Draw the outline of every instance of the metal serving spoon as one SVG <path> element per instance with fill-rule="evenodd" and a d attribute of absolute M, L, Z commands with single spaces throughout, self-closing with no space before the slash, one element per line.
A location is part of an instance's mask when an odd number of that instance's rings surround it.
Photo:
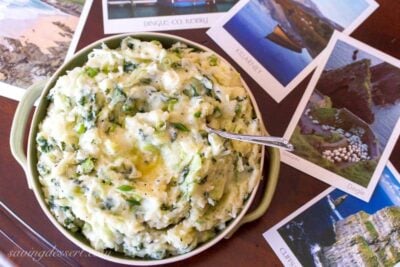
<path fill-rule="evenodd" d="M 230 139 L 242 141 L 259 144 L 278 148 L 283 149 L 289 151 L 293 151 L 294 148 L 292 144 L 289 143 L 289 141 L 283 138 L 279 137 L 267 136 L 245 135 L 241 134 L 237 134 L 220 130 L 215 129 L 207 125 L 206 124 L 206 128 L 207 132 L 216 134 L 222 137 Z"/>

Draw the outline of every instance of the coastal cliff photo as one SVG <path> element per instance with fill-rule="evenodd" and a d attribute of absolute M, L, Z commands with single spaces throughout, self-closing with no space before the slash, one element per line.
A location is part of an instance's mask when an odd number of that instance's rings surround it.
<path fill-rule="evenodd" d="M 290 139 L 295 148 L 294 154 L 355 183 L 363 187 L 368 186 L 400 116 L 400 68 L 348 43 L 338 40 L 324 68 L 306 105 Z"/>
<path fill-rule="evenodd" d="M 16 1 L 6 0 L 0 2 L 0 82 L 26 89 L 35 82 L 46 78 L 53 74 L 56 69 L 63 63 L 80 16 L 84 0 L 19 0 Z"/>
<path fill-rule="evenodd" d="M 391 168 L 386 167 L 381 177 L 378 185 L 369 203 L 367 203 L 348 195 L 344 192 L 336 189 L 322 194 L 300 209 L 301 213 L 297 212 L 286 219 L 275 228 L 281 238 L 303 267 L 304 266 L 393 266 L 400 261 L 400 186 L 398 173 Z M 269 233 L 264 234 L 272 247 L 279 245 L 269 240 Z"/>
<path fill-rule="evenodd" d="M 288 85 L 312 60 L 318 56 L 328 43 L 334 31 L 343 31 L 355 22 L 359 17 L 369 6 L 369 2 L 365 0 L 340 1 L 324 0 L 251 0 L 225 24 L 224 28 L 283 86 Z"/>

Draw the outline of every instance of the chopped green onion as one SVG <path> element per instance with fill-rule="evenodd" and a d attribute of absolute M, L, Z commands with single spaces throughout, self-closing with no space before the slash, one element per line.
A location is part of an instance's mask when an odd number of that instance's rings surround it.
<path fill-rule="evenodd" d="M 156 40 L 153 40 L 149 42 L 158 46 L 161 46 L 162 48 L 162 45 L 160 41 Z"/>
<path fill-rule="evenodd" d="M 140 84 L 148 85 L 151 84 L 152 80 L 151 78 L 142 78 L 141 80 L 140 78 L 140 82 L 139 80 Z"/>
<path fill-rule="evenodd" d="M 124 62 L 123 69 L 123 71 L 127 73 L 130 72 L 131 72 L 136 69 L 137 65 L 135 63 L 129 62 Z"/>
<path fill-rule="evenodd" d="M 99 72 L 99 68 L 86 67 L 85 69 L 85 73 L 90 77 L 92 78 L 96 76 Z"/>
<path fill-rule="evenodd" d="M 122 107 L 123 112 L 128 114 L 132 116 L 136 114 L 137 111 L 135 101 L 133 99 L 129 98 L 125 101 L 125 102 Z"/>
<path fill-rule="evenodd" d="M 194 97 L 199 96 L 199 93 L 197 89 L 195 84 L 189 84 L 183 91 L 184 94 L 189 97 Z"/>
<path fill-rule="evenodd" d="M 102 69 L 103 74 L 104 73 L 107 74 L 111 72 L 118 72 L 118 65 L 111 66 L 107 65 Z"/>
<path fill-rule="evenodd" d="M 218 64 L 218 60 L 217 56 L 213 55 L 212 55 L 208 57 L 208 62 L 210 66 L 217 66 Z"/>
<path fill-rule="evenodd" d="M 120 102 L 121 102 L 125 101 L 127 97 L 125 93 L 121 87 L 117 85 L 114 89 L 111 96 L 112 100 L 112 104 L 114 105 Z"/>
<path fill-rule="evenodd" d="M 80 167 L 81 165 L 81 172 L 84 174 L 88 174 L 94 170 L 95 166 L 93 160 L 90 158 L 85 159 L 82 163 L 81 161 Z"/>
<path fill-rule="evenodd" d="M 60 144 L 61 146 L 61 150 L 64 151 L 65 151 L 66 147 L 66 143 L 63 141 L 62 140 Z"/>
<path fill-rule="evenodd" d="M 200 118 L 202 113 L 200 112 L 202 111 L 198 111 L 194 113 L 194 117 L 199 118 Z"/>
<path fill-rule="evenodd" d="M 78 134 L 82 134 L 86 132 L 87 129 L 86 128 L 84 124 L 82 123 L 81 122 L 78 126 L 77 124 L 76 131 Z"/>
<path fill-rule="evenodd" d="M 155 153 L 158 153 L 159 151 L 159 150 L 155 145 L 148 143 L 143 146 L 143 150 Z"/>
<path fill-rule="evenodd" d="M 217 118 L 221 117 L 222 115 L 222 113 L 219 107 L 215 107 L 213 112 L 213 116 Z"/>
<path fill-rule="evenodd" d="M 168 100 L 168 111 L 171 111 L 169 112 L 173 111 L 174 107 L 175 104 L 178 103 L 178 99 L 176 98 L 172 98 Z"/>
<path fill-rule="evenodd" d="M 207 76 L 203 76 L 201 80 L 201 82 L 206 89 L 208 90 L 212 90 L 213 88 L 213 83 Z"/>
<path fill-rule="evenodd" d="M 181 131 L 185 132 L 189 132 L 189 130 L 184 124 L 180 123 L 173 123 L 175 122 L 171 123 L 173 127 Z"/>
<path fill-rule="evenodd" d="M 235 114 L 240 114 L 241 112 L 241 110 L 242 108 L 240 103 L 237 103 L 235 107 Z"/>
<path fill-rule="evenodd" d="M 128 185 L 122 185 L 117 188 L 117 189 L 124 192 L 130 191 L 134 188 L 132 186 Z"/>
<path fill-rule="evenodd" d="M 139 206 L 141 204 L 141 200 L 136 198 L 130 198 L 125 200 L 132 206 Z"/>
<path fill-rule="evenodd" d="M 82 106 L 83 106 L 87 103 L 87 99 L 86 96 L 82 96 L 78 101 L 78 103 Z"/>
<path fill-rule="evenodd" d="M 52 150 L 53 149 L 53 145 L 49 143 L 47 139 L 42 136 L 37 139 L 37 142 L 39 146 L 40 151 L 44 153 L 46 153 Z"/>

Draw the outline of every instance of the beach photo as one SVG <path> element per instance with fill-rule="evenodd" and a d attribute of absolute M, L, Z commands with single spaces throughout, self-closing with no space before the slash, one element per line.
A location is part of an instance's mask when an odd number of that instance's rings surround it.
<path fill-rule="evenodd" d="M 55 71 L 63 62 L 66 56 L 84 4 L 84 0 L 72 0 L 68 1 L 54 0 L 28 0 L 24 1 L 0 1 L 0 88 L 4 91 L 12 91 L 14 88 L 25 89 L 37 81 L 45 79 L 52 75 Z M 2 96 L 9 94 L 1 92 Z M 9 92 L 11 96 L 13 92 Z"/>
<path fill-rule="evenodd" d="M 332 42 L 332 49 L 326 62 L 315 74 L 307 90 L 285 135 L 294 146 L 293 154 L 307 162 L 310 173 L 317 171 L 316 167 L 329 171 L 332 179 L 327 181 L 332 185 L 337 186 L 338 178 L 346 180 L 363 188 L 368 188 L 372 180 L 379 175 L 399 134 L 400 102 L 400 61 L 388 57 L 348 37 L 338 34 L 338 39 Z M 290 161 L 297 166 L 304 163 Z"/>
<path fill-rule="evenodd" d="M 237 52 L 242 67 L 246 69 L 246 64 L 256 65 L 264 71 L 253 71 L 253 77 L 278 102 L 300 83 L 312 70 L 316 65 L 316 60 L 327 45 L 334 31 L 349 33 L 364 20 L 376 7 L 376 3 L 366 0 L 356 0 L 352 1 L 340 0 L 250 0 L 230 12 L 231 16 L 218 26 L 210 30 L 210 34 L 219 43 L 224 45 L 224 41 L 235 42 L 231 47 Z M 230 38 L 218 37 L 222 32 Z M 257 62 L 250 64 L 249 59 Z M 240 49 L 246 51 L 240 53 Z"/>
<path fill-rule="evenodd" d="M 270 245 L 286 265 L 289 258 L 300 266 L 393 266 L 400 261 L 400 178 L 398 173 L 391 164 L 387 164 L 381 176 L 377 187 L 369 203 L 360 200 L 342 191 L 332 188 L 325 191 L 268 231 L 263 235 Z M 284 250 L 290 257 L 284 258 L 282 254 Z"/>
<path fill-rule="evenodd" d="M 103 0 L 104 29 L 106 33 L 111 33 L 149 30 L 147 31 L 166 30 L 171 30 L 193 28 L 200 28 L 209 27 L 221 14 L 226 12 L 239 1 L 237 0 L 121 0 Z"/>

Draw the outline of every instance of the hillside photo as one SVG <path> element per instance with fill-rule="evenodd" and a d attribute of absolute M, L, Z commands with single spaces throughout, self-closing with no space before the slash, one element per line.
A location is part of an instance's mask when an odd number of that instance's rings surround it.
<path fill-rule="evenodd" d="M 286 223 L 278 229 L 280 235 L 300 263 L 305 266 L 393 266 L 400 261 L 400 183 L 387 166 L 369 203 L 364 202 L 337 189 L 332 191 L 310 206 L 304 211 Z"/>
<path fill-rule="evenodd" d="M 291 141 L 295 148 L 294 154 L 364 187 L 368 185 L 397 122 L 400 117 L 400 69 L 344 42 L 338 41 L 335 46 L 294 131 Z"/>
<path fill-rule="evenodd" d="M 319 0 L 251 0 L 224 25 L 225 29 L 277 80 L 284 86 L 288 85 L 307 65 L 325 49 L 335 29 L 341 32 L 358 19 L 359 17 L 369 6 L 366 0 L 343 1 Z"/>

